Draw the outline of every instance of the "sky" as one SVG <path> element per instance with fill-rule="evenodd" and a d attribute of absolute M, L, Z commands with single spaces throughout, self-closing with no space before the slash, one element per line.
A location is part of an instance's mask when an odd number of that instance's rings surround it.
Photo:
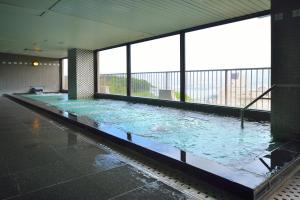
<path fill-rule="evenodd" d="M 270 16 L 264 17 L 256 18 L 214 27 L 186 33 L 186 69 L 189 70 L 237 68 L 246 68 L 271 67 L 271 31 Z M 179 35 L 177 35 L 131 45 L 131 60 L 132 72 L 176 71 L 179 71 L 180 56 L 179 55 Z M 98 54 L 100 74 L 114 73 L 126 73 L 126 47 L 121 47 L 103 51 Z"/>
<path fill-rule="evenodd" d="M 193 32 L 187 33 L 186 36 L 186 69 L 190 69 L 232 68 L 271 67 L 271 30 L 270 17 L 265 17 L 263 18 L 256 18 L 239 22 Z"/>
<path fill-rule="evenodd" d="M 68 68 L 67 70 L 68 64 L 68 59 L 63 59 L 62 62 L 63 70 L 62 68 L 63 72 L 63 75 L 66 76 L 68 75 Z"/>

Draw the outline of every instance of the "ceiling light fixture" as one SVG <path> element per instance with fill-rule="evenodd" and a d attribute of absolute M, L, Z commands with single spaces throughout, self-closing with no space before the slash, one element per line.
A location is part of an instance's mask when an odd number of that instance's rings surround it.
<path fill-rule="evenodd" d="M 39 66 L 39 62 L 37 61 L 32 61 L 32 66 L 35 67 Z"/>

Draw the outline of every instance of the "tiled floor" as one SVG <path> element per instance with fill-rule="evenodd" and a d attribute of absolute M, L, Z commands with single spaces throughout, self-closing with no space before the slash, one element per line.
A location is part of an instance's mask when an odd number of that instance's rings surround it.
<path fill-rule="evenodd" d="M 138 170 L 130 165 L 120 160 L 113 154 L 95 145 L 88 142 L 83 136 L 79 135 L 74 131 L 50 120 L 30 110 L 3 97 L 0 98 L 0 199 L 73 199 L 88 199 L 86 200 L 98 199 L 193 199 L 193 197 L 187 195 Z"/>

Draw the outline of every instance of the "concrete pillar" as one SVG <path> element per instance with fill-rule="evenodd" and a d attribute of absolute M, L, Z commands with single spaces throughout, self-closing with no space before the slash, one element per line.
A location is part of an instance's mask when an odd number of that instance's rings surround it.
<path fill-rule="evenodd" d="M 92 98 L 94 95 L 94 55 L 92 50 L 74 49 L 69 49 L 68 52 L 68 93 L 69 99 L 73 99 Z"/>
<path fill-rule="evenodd" d="M 276 139 L 287 140 L 293 138 L 300 138 L 300 0 L 271 0 L 272 30 L 272 71 L 272 84 L 279 86 L 272 91 L 271 124 L 272 133 Z"/>

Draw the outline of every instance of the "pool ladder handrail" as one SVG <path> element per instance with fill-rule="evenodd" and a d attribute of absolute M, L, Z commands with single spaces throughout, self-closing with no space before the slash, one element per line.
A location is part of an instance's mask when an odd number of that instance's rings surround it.
<path fill-rule="evenodd" d="M 275 84 L 273 85 L 259 96 L 256 98 L 243 108 L 242 108 L 240 112 L 241 123 L 241 127 L 243 130 L 244 126 L 244 113 L 246 109 L 247 109 L 259 100 L 263 98 L 266 94 L 273 90 L 276 86 Z"/>

